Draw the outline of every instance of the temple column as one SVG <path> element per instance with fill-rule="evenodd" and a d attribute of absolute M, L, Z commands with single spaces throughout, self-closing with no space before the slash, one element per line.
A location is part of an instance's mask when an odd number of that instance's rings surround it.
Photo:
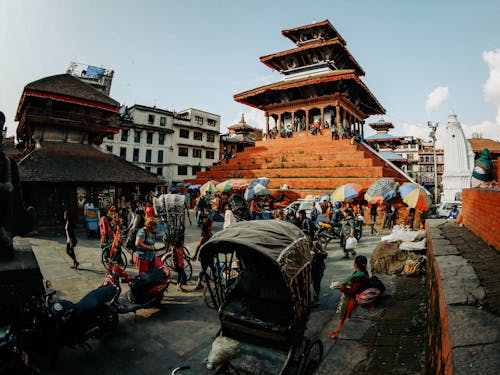
<path fill-rule="evenodd" d="M 266 136 L 269 137 L 269 116 L 266 112 L 265 118 L 266 124 Z"/>
<path fill-rule="evenodd" d="M 364 121 L 362 121 L 361 124 L 361 136 L 363 140 L 364 138 Z"/>
<path fill-rule="evenodd" d="M 309 109 L 305 109 L 306 125 L 306 131 L 309 131 Z"/>
<path fill-rule="evenodd" d="M 322 106 L 320 109 L 320 124 L 321 128 L 324 128 L 324 109 Z"/>
<path fill-rule="evenodd" d="M 279 112 L 277 122 L 278 132 L 281 133 L 282 123 L 282 114 L 280 113 Z"/>
<path fill-rule="evenodd" d="M 340 115 L 340 106 L 338 105 L 334 108 L 336 108 L 335 125 L 337 130 L 337 134 L 340 135 L 340 126 L 341 122 Z"/>
<path fill-rule="evenodd" d="M 293 109 L 291 112 L 291 117 L 292 129 L 293 131 L 297 130 L 295 128 L 295 112 Z"/>

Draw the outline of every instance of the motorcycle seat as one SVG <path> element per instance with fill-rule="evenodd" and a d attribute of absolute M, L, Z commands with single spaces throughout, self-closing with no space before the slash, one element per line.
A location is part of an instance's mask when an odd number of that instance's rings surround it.
<path fill-rule="evenodd" d="M 75 306 L 75 312 L 79 313 L 79 314 L 98 309 L 101 306 L 105 303 L 111 301 L 118 293 L 118 288 L 113 285 L 107 285 L 94 290 L 90 292 L 79 301 Z"/>
<path fill-rule="evenodd" d="M 152 286 L 157 285 L 162 283 L 167 276 L 166 272 L 162 269 L 155 269 L 143 272 L 132 279 L 131 283 L 130 281 L 131 286 L 146 289 Z"/>
<path fill-rule="evenodd" d="M 332 227 L 332 225 L 326 222 L 323 222 L 321 221 L 317 224 L 321 227 L 328 228 L 326 229 L 331 229 Z"/>

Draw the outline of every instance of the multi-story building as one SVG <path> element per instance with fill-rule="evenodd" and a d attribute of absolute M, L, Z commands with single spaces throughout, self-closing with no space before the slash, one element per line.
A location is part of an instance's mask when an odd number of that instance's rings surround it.
<path fill-rule="evenodd" d="M 406 160 L 406 163 L 402 164 L 401 169 L 413 179 L 418 182 L 419 168 L 419 157 L 418 153 L 419 149 L 419 145 L 422 140 L 410 136 L 408 137 L 404 137 L 401 143 L 392 151 L 396 154 L 400 154 L 402 158 Z"/>
<path fill-rule="evenodd" d="M 423 141 L 419 145 L 418 158 L 419 156 L 419 168 L 417 181 L 423 186 L 427 188 L 430 192 L 434 192 L 435 180 L 435 175 L 434 168 L 435 164 L 434 159 L 434 146 L 432 141 L 427 142 Z M 443 149 L 435 149 L 436 157 L 437 175 L 438 197 L 439 195 L 439 191 L 442 190 L 442 177 L 444 170 L 444 154 Z"/>
<path fill-rule="evenodd" d="M 140 105 L 135 105 L 122 111 L 121 116 L 120 132 L 105 139 L 101 147 L 112 153 L 132 162 L 138 166 L 156 174 L 167 182 L 174 185 L 194 176 L 197 171 L 208 170 L 218 159 L 220 120 L 220 116 L 196 109 L 188 109 L 177 113 L 159 108 Z"/>

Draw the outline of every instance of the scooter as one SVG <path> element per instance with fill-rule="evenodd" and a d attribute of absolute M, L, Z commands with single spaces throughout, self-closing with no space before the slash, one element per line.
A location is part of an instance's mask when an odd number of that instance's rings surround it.
<path fill-rule="evenodd" d="M 316 223 L 316 231 L 315 236 L 317 237 L 324 249 L 326 249 L 330 241 L 334 239 L 340 239 L 341 235 L 341 223 L 329 223 L 321 221 Z"/>
<path fill-rule="evenodd" d="M 121 283 L 128 283 L 130 290 L 126 293 L 115 299 L 113 304 L 117 309 L 119 314 L 135 312 L 140 309 L 155 306 L 159 306 L 167 289 L 170 282 L 171 274 L 169 268 L 165 266 L 162 268 L 156 268 L 152 270 L 143 272 L 137 276 L 133 277 L 129 274 L 115 262 L 111 262 L 102 285 L 107 286 L 112 285 L 120 289 L 120 295 L 122 290 Z"/>
<path fill-rule="evenodd" d="M 24 304 L 22 310 L 15 321 L 2 330 L 0 337 L 3 349 L 15 354 L 28 367 L 35 371 L 53 366 L 57 357 L 57 347 L 61 345 L 72 347 L 78 346 L 88 350 L 90 346 L 87 341 L 94 338 L 102 338 L 110 334 L 116 329 L 119 320 L 116 308 L 112 304 L 119 295 L 119 288 L 113 285 L 108 285 L 96 289 L 90 292 L 77 303 L 66 300 L 53 301 L 56 290 L 48 290 L 45 295 L 34 297 Z M 46 282 L 48 288 L 51 282 Z"/>

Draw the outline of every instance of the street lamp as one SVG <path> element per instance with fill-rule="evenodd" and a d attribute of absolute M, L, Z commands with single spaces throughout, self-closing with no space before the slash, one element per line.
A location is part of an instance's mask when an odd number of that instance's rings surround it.
<path fill-rule="evenodd" d="M 437 192 L 437 168 L 436 147 L 436 133 L 439 123 L 440 122 L 436 122 L 434 125 L 431 120 L 427 122 L 428 126 L 431 130 L 430 134 L 428 135 L 431 137 L 433 141 L 433 145 L 434 165 L 434 203 L 436 204 L 438 203 Z"/>

